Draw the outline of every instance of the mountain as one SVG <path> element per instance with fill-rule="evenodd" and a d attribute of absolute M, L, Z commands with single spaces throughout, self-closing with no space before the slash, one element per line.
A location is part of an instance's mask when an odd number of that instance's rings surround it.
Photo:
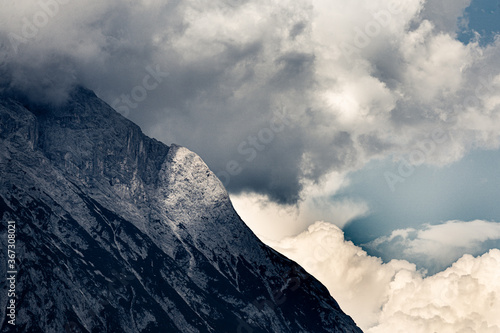
<path fill-rule="evenodd" d="M 345 315 L 325 287 L 295 263 L 261 243 L 237 215 L 222 184 L 197 155 L 182 146 L 167 146 L 144 135 L 138 126 L 121 116 L 89 90 L 77 87 L 63 106 L 38 105 L 16 95 L 3 95 L 0 99 L 0 219 L 1 257 L 7 258 L 8 237 L 15 238 L 15 264 L 8 269 L 18 271 L 7 284 L 2 277 L 3 289 L 0 295 L 0 332 L 11 332 L 12 310 L 5 310 L 13 298 L 15 303 L 15 321 L 17 332 L 238 332 L 361 332 L 350 317 Z M 1 265 L 0 275 L 10 277 L 5 265 Z M 8 297 L 13 281 L 16 298 Z"/>

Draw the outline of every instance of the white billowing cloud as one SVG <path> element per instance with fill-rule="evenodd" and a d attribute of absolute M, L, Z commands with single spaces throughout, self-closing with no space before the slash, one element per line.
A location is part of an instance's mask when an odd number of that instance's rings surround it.
<path fill-rule="evenodd" d="M 487 95 L 499 96 L 500 90 L 495 84 L 498 62 L 499 42 L 484 49 L 476 43 L 465 45 L 458 41 L 452 28 L 470 1 L 458 1 L 450 5 L 448 0 L 436 1 L 411 1 L 395 7 L 398 1 L 352 2 L 337 7 L 334 3 L 316 7 L 320 13 L 312 35 L 319 41 L 329 41 L 330 47 L 318 42 L 324 52 L 317 52 L 317 77 L 322 83 L 320 96 L 324 99 L 326 107 L 337 116 L 338 126 L 346 129 L 358 138 L 359 152 L 367 157 L 393 154 L 406 156 L 431 136 L 434 130 L 444 131 L 449 139 L 440 143 L 425 159 L 426 163 L 442 165 L 458 160 L 472 147 L 498 148 L 498 137 L 490 128 L 498 125 L 496 114 L 498 110 L 496 97 L 492 99 Z M 322 25 L 335 10 L 345 16 L 329 26 Z M 484 116 L 485 109 L 496 110 L 487 112 L 488 116 Z M 491 69 L 493 73 L 486 73 L 485 68 Z"/>
<path fill-rule="evenodd" d="M 367 333 L 398 332 L 412 332 L 416 333 L 439 332 L 447 333 L 466 332 L 496 333 L 500 332 L 500 319 L 498 315 L 500 311 L 500 250 L 492 249 L 488 253 L 476 258 L 466 254 L 448 269 L 435 275 L 421 279 L 397 278 L 391 283 L 389 300 L 385 303 L 377 326 L 367 330 Z"/>
<path fill-rule="evenodd" d="M 443 34 L 434 35 L 433 31 L 434 27 L 430 21 L 424 21 L 416 30 L 406 35 L 402 42 L 401 50 L 403 58 L 408 64 L 403 73 L 403 79 L 408 88 L 407 93 L 415 100 L 426 103 L 432 102 L 438 98 L 453 98 L 462 86 L 464 79 L 462 76 L 465 69 L 472 64 L 473 60 L 471 49 L 474 45 L 465 46 L 460 42 L 449 35 Z"/>
<path fill-rule="evenodd" d="M 500 246 L 500 223 L 477 220 L 468 222 L 458 221 L 449 221 L 443 224 L 433 225 L 426 224 L 418 229 L 411 228 L 392 231 L 391 235 L 378 238 L 367 244 L 364 245 L 380 253 L 397 258 L 410 260 L 416 263 L 428 268 L 432 271 L 440 270 L 450 265 L 465 253 L 476 254 L 482 253 L 486 247 L 487 248 L 493 245 Z M 491 243 L 486 245 L 487 241 Z"/>
<path fill-rule="evenodd" d="M 461 116 L 471 111 L 476 122 L 483 117 L 483 107 L 488 104 L 486 90 L 482 86 L 486 84 L 489 92 L 497 97 L 500 92 L 493 84 L 495 77 L 483 77 L 480 82 L 476 79 L 485 75 L 480 69 L 494 68 L 492 52 L 498 54 L 500 43 L 489 47 L 487 52 L 476 43 L 465 45 L 455 39 L 454 34 L 437 30 L 435 22 L 428 20 L 432 17 L 430 9 L 436 2 L 423 3 L 418 1 L 408 2 L 392 15 L 390 9 L 391 1 L 370 3 L 368 11 L 365 3 L 352 3 L 368 15 L 359 14 L 363 23 L 355 21 L 352 25 L 344 27 L 345 33 L 332 42 L 329 51 L 319 54 L 317 64 L 318 72 L 317 77 L 322 80 L 322 95 L 333 114 L 337 115 L 341 128 L 346 128 L 360 139 L 357 143 L 361 145 L 360 151 L 371 156 L 392 153 L 404 155 L 409 153 L 430 136 L 433 131 L 438 129 L 446 133 L 451 140 L 441 143 L 425 159 L 426 163 L 441 165 L 458 160 L 472 147 L 482 146 L 489 148 L 498 147 L 498 136 L 489 131 L 489 127 L 498 125 L 496 116 L 487 119 L 494 119 L 494 123 L 479 131 L 480 125 L 471 130 L 467 129 L 471 124 L 470 119 L 462 122 Z M 466 7 L 466 3 L 461 3 L 456 9 L 446 14 L 456 21 L 458 13 Z M 384 25 L 378 14 L 388 12 L 390 24 Z M 378 33 L 369 33 L 374 26 L 380 28 Z M 324 9 L 324 17 L 328 16 L 329 11 Z M 327 38 L 319 33 L 319 38 Z"/>
<path fill-rule="evenodd" d="M 476 242 L 483 242 L 492 239 L 500 239 L 500 223 L 490 222 L 479 220 L 469 222 L 455 221 L 450 221 L 444 224 L 434 225 L 428 225 L 425 229 L 418 232 L 416 242 L 412 244 L 411 251 L 419 251 L 420 245 L 424 245 L 430 243 L 438 243 L 447 246 L 458 246 L 467 247 Z"/>
<path fill-rule="evenodd" d="M 389 332 L 420 333 L 438 332 L 442 333 L 471 332 L 500 332 L 500 250 L 494 249 L 476 259 L 470 255 L 465 255 L 447 269 L 434 275 L 426 277 L 423 272 L 417 271 L 415 265 L 403 260 L 393 260 L 384 264 L 380 258 L 371 256 L 351 242 L 345 241 L 341 229 L 329 223 L 317 222 L 298 236 L 284 239 L 278 242 L 267 242 L 270 246 L 297 262 L 324 284 L 346 313 L 350 314 L 366 333 L 384 333 Z M 406 231 L 398 234 L 405 235 Z"/>

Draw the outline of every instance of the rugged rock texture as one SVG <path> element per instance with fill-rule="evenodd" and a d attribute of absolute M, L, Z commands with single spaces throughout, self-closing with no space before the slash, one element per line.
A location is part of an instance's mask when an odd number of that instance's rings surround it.
<path fill-rule="evenodd" d="M 180 146 L 167 146 L 144 135 L 138 127 L 118 114 L 88 90 L 77 88 L 66 105 L 58 107 L 36 106 L 8 96 L 0 96 L 0 234 L 2 259 L 7 257 L 7 220 L 16 221 L 18 270 L 17 279 L 17 332 L 322 332 L 361 332 L 350 318 L 344 314 L 325 288 L 296 264 L 261 243 L 236 214 L 221 183 L 197 155 Z M 0 332 L 13 331 L 6 318 L 7 291 L 3 282 L 3 290 L 0 294 Z M 1 264 L 0 276 L 6 276 L 6 266 Z"/>

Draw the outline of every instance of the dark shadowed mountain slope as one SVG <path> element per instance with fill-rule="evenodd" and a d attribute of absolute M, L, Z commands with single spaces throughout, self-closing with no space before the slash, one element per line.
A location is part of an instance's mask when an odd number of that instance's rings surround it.
<path fill-rule="evenodd" d="M 311 332 L 361 332 L 350 318 L 344 314 L 325 288 L 296 264 L 261 243 L 236 214 L 221 183 L 198 156 L 185 148 L 173 145 L 169 147 L 144 135 L 138 127 L 117 113 L 88 90 L 78 87 L 64 106 L 54 107 L 33 106 L 17 98 L 2 96 L 0 102 L 0 230 L 2 263 L 7 257 L 7 223 L 14 220 L 16 227 L 17 282 L 16 287 L 16 328 L 18 332 Z M 2 277 L 3 289 L 0 293 L 0 332 L 13 332 L 6 316 L 7 288 Z M 6 276 L 6 265 L 1 264 L 0 275 Z"/>

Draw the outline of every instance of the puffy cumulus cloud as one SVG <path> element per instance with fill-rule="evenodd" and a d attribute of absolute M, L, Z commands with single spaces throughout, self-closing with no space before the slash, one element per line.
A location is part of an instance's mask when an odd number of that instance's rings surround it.
<path fill-rule="evenodd" d="M 418 271 L 415 265 L 403 260 L 393 260 L 384 264 L 380 258 L 371 256 L 351 242 L 345 240 L 341 229 L 329 223 L 317 222 L 297 236 L 274 242 L 268 241 L 269 245 L 300 264 L 323 283 L 345 311 L 351 315 L 364 331 L 369 333 L 390 332 L 451 332 L 500 332 L 500 260 L 500 250 L 494 249 L 479 257 L 465 255 L 447 269 L 432 276 L 425 276 L 424 271 Z"/>
<path fill-rule="evenodd" d="M 476 255 L 484 253 L 486 249 L 494 247 L 500 247 L 500 223 L 478 220 L 468 222 L 458 221 L 449 221 L 443 224 L 431 225 L 428 224 L 421 226 L 418 230 L 413 228 L 397 230 L 393 231 L 390 236 L 380 237 L 365 245 L 369 249 L 382 256 L 409 260 L 421 266 L 426 268 L 431 272 L 437 272 L 447 267 L 459 258 L 465 253 Z"/>
<path fill-rule="evenodd" d="M 464 45 L 455 39 L 455 25 L 469 1 L 429 0 L 362 0 L 238 1 L 216 0 L 208 2 L 161 0 L 124 1 L 112 0 L 85 0 L 77 2 L 62 0 L 18 1 L 3 1 L 0 16 L 0 85 L 3 89 L 27 92 L 35 100 L 63 102 L 70 87 L 81 84 L 90 88 L 115 108 L 142 126 L 147 133 L 167 143 L 175 142 L 187 146 L 200 154 L 234 194 L 252 192 L 281 204 L 295 204 L 305 197 L 308 184 L 322 182 L 332 172 L 344 173 L 360 167 L 370 159 L 411 153 L 438 128 L 452 139 L 438 145 L 425 159 L 425 163 L 444 164 L 459 160 L 470 148 L 498 148 L 500 56 L 500 41 L 483 47 L 476 43 Z"/>
<path fill-rule="evenodd" d="M 493 333 L 500 332 L 500 320 L 498 316 L 500 309 L 500 252 L 497 248 L 491 250 L 477 259 L 467 254 L 461 258 L 448 269 L 430 277 L 414 279 L 402 276 L 391 281 L 391 288 L 389 300 L 384 304 L 378 325 L 366 331 L 369 333 L 390 332 L 413 332 L 417 333 L 432 332 L 478 332 Z"/>

